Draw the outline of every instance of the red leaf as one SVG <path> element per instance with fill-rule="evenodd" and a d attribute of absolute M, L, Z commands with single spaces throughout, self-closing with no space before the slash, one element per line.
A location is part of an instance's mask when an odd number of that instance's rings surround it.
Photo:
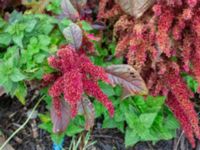
<path fill-rule="evenodd" d="M 78 12 L 71 3 L 70 0 L 62 0 L 61 5 L 61 7 L 63 11 L 67 18 L 71 19 L 72 20 L 77 20 L 79 17 L 79 13 Z"/>
<path fill-rule="evenodd" d="M 144 81 L 141 77 L 139 73 L 132 67 L 129 65 L 113 65 L 106 68 L 105 69 L 108 74 L 108 76 L 112 85 L 114 86 L 118 84 L 122 86 L 123 88 L 123 93 L 122 95 L 123 99 L 129 96 L 138 94 L 139 95 L 146 95 L 148 94 L 148 90 Z"/>
<path fill-rule="evenodd" d="M 61 100 L 60 103 L 60 117 L 57 113 L 57 111 L 53 105 L 52 104 L 51 111 L 51 116 L 53 124 L 53 132 L 55 133 L 59 133 L 64 132 L 68 125 L 71 118 L 70 106 L 63 100 Z"/>
<path fill-rule="evenodd" d="M 123 11 L 124 11 L 130 15 L 135 17 L 138 18 L 142 16 L 145 11 L 149 9 L 150 5 L 151 7 L 152 5 L 155 1 L 156 0 L 115 0 L 121 7 Z"/>
<path fill-rule="evenodd" d="M 88 130 L 94 126 L 95 114 L 94 108 L 92 103 L 91 102 L 88 98 L 89 97 L 83 97 L 81 102 L 79 104 L 79 113 L 84 115 L 86 123 L 85 124 L 85 129 Z"/>

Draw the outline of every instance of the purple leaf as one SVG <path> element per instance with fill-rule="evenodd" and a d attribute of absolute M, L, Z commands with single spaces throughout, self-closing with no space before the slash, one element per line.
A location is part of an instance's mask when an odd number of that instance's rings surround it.
<path fill-rule="evenodd" d="M 136 95 L 136 94 L 141 95 L 146 95 L 148 94 L 148 90 L 144 81 L 140 75 L 134 68 L 129 65 L 125 65 L 126 64 L 122 65 L 113 65 L 106 68 L 105 69 L 105 70 L 107 73 L 111 83 L 114 86 L 118 84 L 122 86 L 123 90 L 122 98 L 124 99 L 125 98 L 129 96 Z"/>
<path fill-rule="evenodd" d="M 84 115 L 86 123 L 85 124 L 85 129 L 88 130 L 94 126 L 95 114 L 94 108 L 92 103 L 91 102 L 88 98 L 89 97 L 83 97 L 80 103 L 79 104 L 79 113 Z"/>
<path fill-rule="evenodd" d="M 51 111 L 51 116 L 53 124 L 53 132 L 56 133 L 60 133 L 65 131 L 68 125 L 71 118 L 70 107 L 66 102 L 62 100 L 60 103 L 60 106 L 61 116 L 58 116 L 56 112 L 55 108 L 52 104 Z"/>
<path fill-rule="evenodd" d="M 71 23 L 68 27 L 63 30 L 63 33 L 66 39 L 69 43 L 70 44 L 76 49 L 79 49 L 81 47 L 82 43 L 82 37 L 83 39 L 82 31 L 79 26 L 74 23 Z"/>
<path fill-rule="evenodd" d="M 99 30 L 103 30 L 106 29 L 106 25 L 104 23 L 100 22 L 97 22 L 91 25 L 93 29 Z"/>
<path fill-rule="evenodd" d="M 61 5 L 61 9 L 62 7 L 63 12 L 66 16 L 68 18 L 74 21 L 76 21 L 79 17 L 79 13 L 78 12 L 74 7 L 70 1 L 71 0 L 62 0 Z"/>
<path fill-rule="evenodd" d="M 128 14 L 137 18 L 141 17 L 144 13 L 144 12 L 148 10 L 150 6 L 152 6 L 155 1 L 156 0 L 115 0 L 115 2 L 119 4 L 121 6 L 122 10 Z"/>

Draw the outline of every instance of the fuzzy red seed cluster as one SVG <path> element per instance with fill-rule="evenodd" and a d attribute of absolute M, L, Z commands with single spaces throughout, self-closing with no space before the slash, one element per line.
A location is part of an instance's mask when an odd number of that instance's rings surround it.
<path fill-rule="evenodd" d="M 44 75 L 43 80 L 44 84 L 52 83 L 49 89 L 49 94 L 52 98 L 54 107 L 58 116 L 62 116 L 61 115 L 60 105 L 62 97 L 70 105 L 71 109 L 71 113 L 72 117 L 75 117 L 77 113 L 77 106 L 81 99 L 84 93 L 90 96 L 94 96 L 96 98 L 109 110 L 110 116 L 114 116 L 114 108 L 112 104 L 109 100 L 107 96 L 103 93 L 98 85 L 98 80 L 102 80 L 108 83 L 110 82 L 103 68 L 94 65 L 90 60 L 84 53 L 78 52 L 71 46 L 68 45 L 58 50 L 56 56 L 52 56 L 48 58 L 48 62 L 51 67 L 58 71 L 54 73 Z"/>
<path fill-rule="evenodd" d="M 192 96 L 190 89 L 187 87 L 185 82 L 181 76 L 181 73 L 184 72 L 194 77 L 200 85 L 200 64 L 199 66 L 200 58 L 200 0 L 156 0 L 154 4 L 141 18 L 135 19 L 134 17 L 120 11 L 110 14 L 116 8 L 116 4 L 111 5 L 111 0 L 100 0 L 99 20 L 103 20 L 108 19 L 113 20 L 117 20 L 114 25 L 114 35 L 119 40 L 116 49 L 116 56 L 125 55 L 129 64 L 139 71 L 146 83 L 151 94 L 154 95 L 163 95 L 167 96 L 166 104 L 170 107 L 179 121 L 185 133 L 193 147 L 195 147 L 195 143 L 194 136 L 200 140 L 200 131 L 198 123 L 198 117 L 194 109 L 193 103 L 189 100 Z"/>

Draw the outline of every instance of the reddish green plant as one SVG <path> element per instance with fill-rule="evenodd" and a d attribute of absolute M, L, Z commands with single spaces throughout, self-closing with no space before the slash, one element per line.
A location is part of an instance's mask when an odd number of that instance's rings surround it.
<path fill-rule="evenodd" d="M 93 65 L 89 58 L 81 51 L 77 52 L 72 46 L 68 45 L 57 51 L 57 56 L 52 56 L 48 58 L 48 62 L 51 67 L 57 70 L 57 72 L 50 74 L 46 74 L 43 78 L 45 86 L 49 84 L 47 83 L 52 83 L 49 89 L 49 94 L 53 100 L 53 106 L 57 116 L 53 116 L 62 119 L 59 121 L 63 121 L 62 116 L 71 114 L 72 118 L 76 116 L 79 106 L 78 106 L 83 98 L 83 94 L 85 93 L 90 96 L 94 96 L 96 98 L 109 110 L 110 116 L 114 116 L 114 109 L 112 103 L 109 101 L 107 96 L 103 93 L 98 85 L 98 80 L 102 80 L 109 83 L 109 80 L 106 73 L 104 72 L 103 68 Z M 62 114 L 62 101 L 63 97 L 66 102 L 70 110 L 67 114 Z M 61 130 L 65 130 L 66 124 L 65 127 L 61 127 Z M 54 131 L 57 132 L 59 130 L 54 128 Z M 52 118 L 53 121 L 56 118 Z M 60 128 L 59 131 L 60 133 Z"/>
<path fill-rule="evenodd" d="M 128 64 L 132 65 L 141 75 L 145 81 L 151 94 L 154 95 L 165 95 L 168 99 L 166 103 L 171 109 L 180 122 L 185 133 L 193 147 L 195 147 L 194 135 L 200 140 L 200 132 L 198 122 L 198 117 L 194 109 L 193 103 L 189 100 L 193 95 L 182 78 L 180 73 L 185 72 L 193 76 L 197 80 L 200 86 L 200 67 L 198 63 L 200 59 L 200 12 L 199 8 L 200 4 L 200 0 L 160 0 L 150 1 L 153 3 L 146 3 L 148 2 L 143 0 L 144 4 L 135 8 L 137 4 L 137 0 L 133 1 L 124 1 L 116 0 L 116 3 L 110 0 L 100 0 L 99 20 L 104 19 L 102 20 L 108 19 L 117 20 L 114 26 L 114 34 L 118 39 L 118 44 L 116 50 L 116 55 L 118 56 L 126 54 Z M 132 8 L 141 10 L 143 16 L 133 13 Z M 150 10 L 145 15 L 143 13 L 154 3 L 152 10 Z M 116 6 L 121 6 L 122 10 L 117 10 L 120 9 Z M 123 11 L 127 12 L 128 14 L 122 12 Z"/>

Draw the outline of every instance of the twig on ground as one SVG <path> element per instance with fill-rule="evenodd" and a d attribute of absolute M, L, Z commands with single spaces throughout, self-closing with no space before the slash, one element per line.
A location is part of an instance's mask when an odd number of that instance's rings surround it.
<path fill-rule="evenodd" d="M 4 150 L 3 149 L 9 142 L 18 132 L 24 128 L 31 118 L 31 117 L 38 106 L 40 102 L 41 102 L 44 97 L 43 95 L 38 101 L 32 110 L 32 111 L 24 123 L 14 132 L 13 133 L 3 144 L 0 148 L 0 150 Z"/>

